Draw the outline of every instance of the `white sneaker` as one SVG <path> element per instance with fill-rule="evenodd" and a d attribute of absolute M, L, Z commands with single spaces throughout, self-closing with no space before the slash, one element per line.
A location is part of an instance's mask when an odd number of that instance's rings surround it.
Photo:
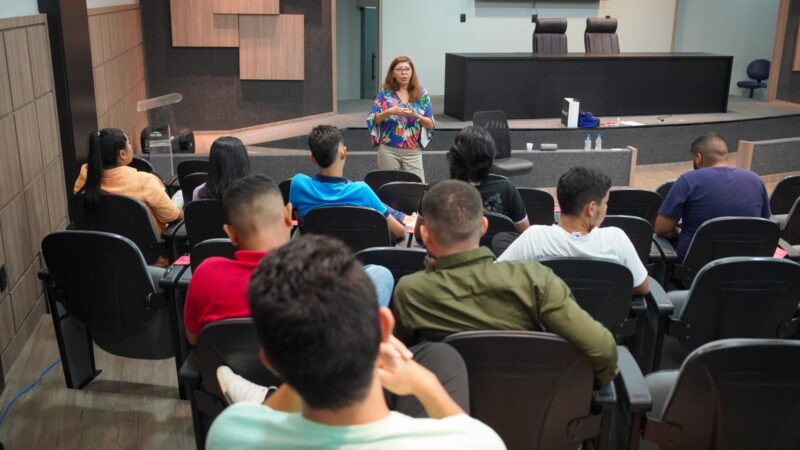
<path fill-rule="evenodd" d="M 216 372 L 217 380 L 220 388 L 228 404 L 243 402 L 263 403 L 272 388 L 255 384 L 235 373 L 227 366 L 219 366 Z"/>

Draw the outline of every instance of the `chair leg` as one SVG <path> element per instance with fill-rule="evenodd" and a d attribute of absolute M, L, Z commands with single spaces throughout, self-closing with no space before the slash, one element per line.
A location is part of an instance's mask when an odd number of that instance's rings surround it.
<path fill-rule="evenodd" d="M 749 98 L 754 98 L 754 89 L 752 88 L 750 88 Z"/>
<path fill-rule="evenodd" d="M 46 286 L 47 297 L 50 307 L 63 367 L 67 387 L 71 389 L 82 389 L 102 372 L 96 369 L 92 339 L 85 327 L 80 321 L 69 315 L 55 299 L 55 293 L 51 286 Z"/>

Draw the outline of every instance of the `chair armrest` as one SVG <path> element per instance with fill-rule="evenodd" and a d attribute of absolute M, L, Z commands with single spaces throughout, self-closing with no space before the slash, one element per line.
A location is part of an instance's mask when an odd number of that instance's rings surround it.
<path fill-rule="evenodd" d="M 179 378 L 181 382 L 187 383 L 192 387 L 198 387 L 201 383 L 201 377 L 199 368 L 197 367 L 196 358 L 196 352 L 192 349 L 181 367 L 179 373 Z"/>
<path fill-rule="evenodd" d="M 170 224 L 167 229 L 163 230 L 161 234 L 161 237 L 167 250 L 170 261 L 174 261 L 183 253 L 182 248 L 186 240 L 185 221 L 181 219 Z"/>
<path fill-rule="evenodd" d="M 179 180 L 177 175 L 173 175 L 169 180 L 164 180 L 165 187 L 169 196 L 171 197 L 180 189 Z"/>
<path fill-rule="evenodd" d="M 653 234 L 653 241 L 664 259 L 668 262 L 673 262 L 677 261 L 677 254 L 672 244 L 666 239 L 660 236 Z"/>
<path fill-rule="evenodd" d="M 184 272 L 188 269 L 189 265 L 172 265 L 168 266 L 164 274 L 159 282 L 159 286 L 165 291 L 174 290 L 177 284 Z"/>
<path fill-rule="evenodd" d="M 800 250 L 797 249 L 784 239 L 780 238 L 778 243 L 778 247 L 787 252 L 787 258 L 791 260 L 796 261 L 800 260 Z"/>
<path fill-rule="evenodd" d="M 623 346 L 618 346 L 618 361 L 619 373 L 615 381 L 619 394 L 620 400 L 627 404 L 629 411 L 634 412 L 648 412 L 652 407 L 652 398 L 645 382 L 644 377 L 637 363 L 627 348 Z"/>
<path fill-rule="evenodd" d="M 182 272 L 179 277 L 176 281 L 176 285 L 175 286 L 179 289 L 184 290 L 188 289 L 192 276 L 192 272 L 189 266 L 187 266 L 187 269 Z"/>
<path fill-rule="evenodd" d="M 658 315 L 661 316 L 668 316 L 672 314 L 674 307 L 672 303 L 669 299 L 666 292 L 660 284 L 655 281 L 652 277 L 648 277 L 648 283 L 650 291 L 645 297 L 645 301 L 650 309 Z"/>
<path fill-rule="evenodd" d="M 51 276 L 48 269 L 44 263 L 43 261 L 41 269 L 38 271 L 37 275 L 39 279 L 47 283 L 51 281 Z"/>
<path fill-rule="evenodd" d="M 170 240 L 175 238 L 175 235 L 179 228 L 184 226 L 184 219 L 179 219 L 167 225 L 169 226 L 161 232 L 161 239 L 165 240 Z"/>
<path fill-rule="evenodd" d="M 605 410 L 613 409 L 617 402 L 617 395 L 613 380 L 594 389 L 592 393 L 592 403 L 594 407 Z"/>

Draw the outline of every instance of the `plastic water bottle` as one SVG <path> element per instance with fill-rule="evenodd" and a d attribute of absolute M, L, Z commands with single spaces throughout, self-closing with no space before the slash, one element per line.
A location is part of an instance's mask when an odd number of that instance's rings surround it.
<path fill-rule="evenodd" d="M 589 133 L 586 138 L 584 145 L 584 150 L 591 150 L 592 146 L 591 134 Z"/>
<path fill-rule="evenodd" d="M 602 150 L 602 138 L 600 133 L 598 133 L 595 143 L 595 150 L 597 151 Z"/>

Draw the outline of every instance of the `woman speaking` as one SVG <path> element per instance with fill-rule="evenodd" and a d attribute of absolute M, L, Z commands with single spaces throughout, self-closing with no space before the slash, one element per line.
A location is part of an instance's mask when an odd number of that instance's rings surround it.
<path fill-rule="evenodd" d="M 382 170 L 402 170 L 415 173 L 424 183 L 425 179 L 422 159 L 421 148 L 427 146 L 431 132 L 435 126 L 430 98 L 426 90 L 420 85 L 412 62 L 408 57 L 400 56 L 392 61 L 384 82 L 378 93 L 373 106 L 367 118 L 367 126 L 370 132 L 372 143 L 378 146 L 378 168 Z"/>

